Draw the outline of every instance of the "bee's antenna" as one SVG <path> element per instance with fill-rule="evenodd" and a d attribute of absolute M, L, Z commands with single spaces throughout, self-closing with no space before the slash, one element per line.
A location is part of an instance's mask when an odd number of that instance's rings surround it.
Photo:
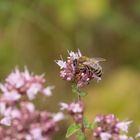
<path fill-rule="evenodd" d="M 60 57 L 62 61 L 63 59 L 62 55 L 61 54 Z"/>
<path fill-rule="evenodd" d="M 78 47 L 78 54 L 81 58 L 82 55 L 80 49 Z"/>
<path fill-rule="evenodd" d="M 70 52 L 67 48 L 68 55 Z"/>

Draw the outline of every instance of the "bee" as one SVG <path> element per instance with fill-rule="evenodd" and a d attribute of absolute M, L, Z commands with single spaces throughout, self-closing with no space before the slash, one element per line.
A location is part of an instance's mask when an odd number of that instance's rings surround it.
<path fill-rule="evenodd" d="M 94 75 L 98 78 L 100 78 L 102 75 L 102 68 L 99 64 L 99 62 L 104 61 L 106 60 L 103 58 L 89 58 L 85 56 L 81 56 L 79 59 L 75 59 L 73 63 L 75 68 L 75 69 L 79 71 L 79 70 L 84 72 L 88 71 L 90 73 L 88 74 L 93 74 L 94 72 Z"/>

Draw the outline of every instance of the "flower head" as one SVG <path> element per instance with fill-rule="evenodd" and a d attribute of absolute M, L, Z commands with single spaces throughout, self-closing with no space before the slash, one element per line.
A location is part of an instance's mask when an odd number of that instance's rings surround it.
<path fill-rule="evenodd" d="M 129 125 L 133 122 L 131 121 L 127 121 L 125 122 L 120 122 L 116 125 L 117 127 L 118 128 L 122 131 L 128 133 L 128 129 Z"/>
<path fill-rule="evenodd" d="M 58 122 L 64 118 L 63 114 L 61 113 L 60 112 L 55 114 L 47 111 L 42 111 L 36 110 L 34 104 L 30 102 L 20 102 L 19 107 L 17 108 L 12 109 L 7 112 L 8 115 L 8 112 L 10 117 L 11 115 L 11 118 L 6 117 L 1 120 L 0 123 L 1 123 L 0 127 L 0 139 L 3 140 L 6 138 L 10 140 L 14 139 L 19 140 L 23 139 L 26 140 L 26 139 L 33 140 L 51 140 L 50 135 L 57 131 L 58 129 L 57 122 Z M 10 125 L 10 127 L 6 128 L 2 126 L 1 126 L 2 124 L 6 125 Z M 1 134 L 1 131 L 2 132 L 4 133 Z"/>
<path fill-rule="evenodd" d="M 26 67 L 24 71 L 20 71 L 17 67 L 13 72 L 9 74 L 5 80 L 5 82 L 4 84 L 0 84 L 0 89 L 2 92 L 2 94 L 0 96 L 0 124 L 6 125 L 10 125 L 12 120 L 16 117 L 21 115 L 19 112 L 21 111 L 17 109 L 17 105 L 20 103 L 22 96 L 26 96 L 28 100 L 33 100 L 39 92 L 46 96 L 51 96 L 52 94 L 52 90 L 54 87 L 55 86 L 50 86 L 46 87 L 45 84 L 46 79 L 45 81 L 44 75 L 37 75 L 29 72 L 27 68 Z M 35 108 L 33 104 L 29 103 L 27 104 L 26 102 L 26 108 L 32 112 L 36 111 L 35 110 L 34 108 Z"/>
<path fill-rule="evenodd" d="M 44 87 L 45 81 L 44 75 L 36 75 L 32 73 L 30 74 L 26 67 L 23 72 L 20 71 L 16 68 L 14 72 L 13 72 L 5 79 L 5 83 L 4 84 L 0 84 L 0 88 L 2 92 L 0 96 L 0 140 L 51 140 L 50 135 L 57 131 L 58 127 L 57 122 L 58 122 L 64 118 L 64 117 L 63 113 L 59 112 L 60 113 L 53 113 L 46 111 L 41 111 L 36 109 L 34 104 L 30 101 L 35 98 L 38 93 L 43 93 L 43 95 L 47 96 L 51 96 L 52 94 L 52 89 L 55 87 L 53 86 Z M 4 127 L 4 126 L 8 126 L 9 127 Z M 22 96 L 26 96 L 25 98 Z"/>
<path fill-rule="evenodd" d="M 81 121 L 83 114 L 84 110 L 84 106 L 82 102 L 80 101 L 78 102 L 73 102 L 69 104 L 64 103 L 60 103 L 60 107 L 62 107 L 59 109 L 63 110 L 67 110 L 70 115 L 72 116 L 73 120 L 77 123 L 81 122 L 82 120 Z"/>
<path fill-rule="evenodd" d="M 59 65 L 60 69 L 60 77 L 68 81 L 72 81 L 76 83 L 78 87 L 82 87 L 88 84 L 93 79 L 101 80 L 102 70 L 101 66 L 99 65 L 99 61 L 101 60 L 97 60 L 94 58 L 90 58 L 83 56 L 82 55 L 79 49 L 78 52 L 69 52 L 68 50 L 69 56 L 68 55 L 67 59 L 65 62 L 62 58 L 62 60 L 58 60 L 55 62 Z M 103 60 L 102 58 L 101 62 Z"/>
<path fill-rule="evenodd" d="M 128 128 L 131 122 L 132 121 L 125 121 L 127 122 L 118 121 L 120 120 L 113 115 L 114 114 L 110 114 L 108 115 L 98 115 L 95 120 L 96 124 L 96 126 L 94 130 L 93 136 L 97 138 L 100 138 L 102 140 L 127 140 L 130 138 L 127 136 L 128 130 Z"/>
<path fill-rule="evenodd" d="M 2 98 L 4 98 L 6 100 L 11 100 L 15 101 L 19 100 L 22 96 L 23 95 L 27 95 L 27 96 L 29 99 L 30 100 L 34 99 L 38 93 L 42 93 L 47 96 L 49 96 L 53 93 L 50 91 L 54 88 L 52 86 L 46 87 L 45 86 L 45 80 L 44 75 L 36 75 L 32 73 L 30 74 L 27 68 L 25 68 L 25 70 L 23 72 L 19 71 L 20 70 L 16 68 L 15 71 L 14 71 L 8 75 L 9 76 L 5 79 L 5 83 L 4 84 L 0 84 L 0 89 L 2 92 L 3 93 Z"/>

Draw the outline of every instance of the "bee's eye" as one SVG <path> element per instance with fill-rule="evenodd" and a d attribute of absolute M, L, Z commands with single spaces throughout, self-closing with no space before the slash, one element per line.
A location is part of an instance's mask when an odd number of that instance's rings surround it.
<path fill-rule="evenodd" d="M 76 66 L 77 64 L 77 59 L 76 59 L 73 61 L 73 65 Z"/>

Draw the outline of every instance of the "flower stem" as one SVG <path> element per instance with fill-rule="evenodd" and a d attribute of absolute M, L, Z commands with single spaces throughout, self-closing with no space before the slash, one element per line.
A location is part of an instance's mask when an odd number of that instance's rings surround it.
<path fill-rule="evenodd" d="M 84 111 L 83 111 L 81 120 L 80 124 L 81 122 L 81 130 L 85 137 L 85 132 L 84 121 L 83 123 L 84 119 Z M 82 102 L 82 99 L 80 95 L 78 95 L 78 102 Z M 85 139 L 86 140 L 86 136 Z M 80 91 L 80 90 L 79 89 L 79 91 Z"/>
<path fill-rule="evenodd" d="M 81 95 L 82 91 L 78 88 L 76 84 L 74 83 L 72 86 L 72 92 L 76 94 L 77 96 L 77 101 L 83 103 Z M 82 132 L 84 136 L 84 140 L 86 140 L 85 132 L 84 119 L 84 109 L 82 113 L 81 116 L 82 114 L 81 121 L 79 123 L 81 127 L 81 132 Z"/>

